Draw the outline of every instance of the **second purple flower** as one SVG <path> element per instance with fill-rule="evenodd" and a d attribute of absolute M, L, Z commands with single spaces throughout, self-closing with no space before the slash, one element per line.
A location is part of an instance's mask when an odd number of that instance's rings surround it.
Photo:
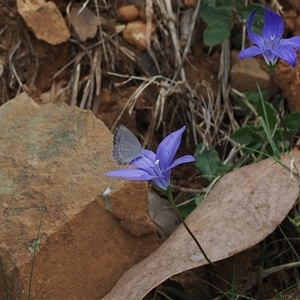
<path fill-rule="evenodd" d="M 250 39 L 254 45 L 241 51 L 238 58 L 242 59 L 262 54 L 266 62 L 269 66 L 275 65 L 279 57 L 295 68 L 297 60 L 297 55 L 294 49 L 300 50 L 300 36 L 295 36 L 291 38 L 282 38 L 284 30 L 284 22 L 280 15 L 271 11 L 266 5 L 265 12 L 265 18 L 264 25 L 261 36 L 256 34 L 251 31 L 251 27 L 253 23 L 254 17 L 256 13 L 256 10 L 253 10 L 251 14 L 247 23 L 247 31 Z"/>

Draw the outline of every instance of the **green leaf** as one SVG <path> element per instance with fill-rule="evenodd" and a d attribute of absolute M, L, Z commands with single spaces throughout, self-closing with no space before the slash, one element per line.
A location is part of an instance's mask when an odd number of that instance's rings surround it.
<path fill-rule="evenodd" d="M 280 127 L 278 127 L 278 128 L 274 134 L 273 133 L 273 138 L 280 153 L 281 152 L 285 152 L 289 150 L 290 150 L 290 144 L 288 139 L 287 139 L 285 131 Z M 288 133 L 291 138 L 293 138 L 296 133 L 297 130 L 293 129 L 288 129 Z"/>
<path fill-rule="evenodd" d="M 260 103 L 260 93 L 255 93 L 245 92 L 244 94 L 246 98 L 251 104 L 256 105 L 259 101 Z M 263 99 L 267 100 L 267 99 L 271 98 L 272 94 L 272 91 L 270 90 L 264 90 L 260 92 L 262 93 Z"/>
<path fill-rule="evenodd" d="M 299 130 L 300 128 L 300 112 L 296 111 L 294 112 L 292 112 L 288 115 L 283 118 L 284 120 L 285 126 L 289 129 L 295 129 Z"/>
<path fill-rule="evenodd" d="M 202 5 L 199 10 L 199 13 L 202 19 L 208 24 L 210 24 L 217 21 L 225 23 L 229 23 L 232 18 L 232 12 L 230 9 L 226 8 L 222 8 L 210 7 L 207 5 Z"/>
<path fill-rule="evenodd" d="M 235 9 L 237 4 L 235 4 L 239 2 L 242 0 L 216 0 L 215 6 L 217 7 L 228 8 L 232 10 Z"/>
<path fill-rule="evenodd" d="M 253 126 L 255 125 L 251 125 L 249 126 L 245 126 L 236 130 L 236 131 L 231 134 L 230 138 L 234 140 L 234 141 L 243 145 L 247 145 L 250 143 L 263 143 L 266 138 L 263 129 L 261 125 Z"/>
<path fill-rule="evenodd" d="M 255 3 L 243 7 L 237 11 L 237 13 L 243 21 L 243 23 L 247 23 L 246 22 L 249 18 L 251 12 L 255 9 L 256 9 L 256 12 L 253 24 L 252 25 L 251 30 L 255 33 L 261 35 L 264 21 L 264 7 L 258 4 L 253 4 Z"/>
<path fill-rule="evenodd" d="M 269 124 L 270 128 L 270 130 L 272 130 L 274 129 L 276 124 L 277 124 L 277 113 L 274 107 L 274 106 L 262 99 L 255 105 L 258 115 L 264 119 L 267 124 Z M 263 107 L 263 104 L 264 104 L 266 115 L 265 115 Z M 263 103 L 262 102 L 263 100 Z"/>
<path fill-rule="evenodd" d="M 203 193 L 202 195 L 198 195 L 195 200 L 195 203 L 197 206 L 201 204 L 201 202 L 205 199 L 205 195 Z"/>
<path fill-rule="evenodd" d="M 277 146 L 279 146 L 278 145 L 274 139 L 271 133 L 269 123 L 268 125 L 263 117 L 261 117 L 259 118 L 262 125 L 265 133 L 267 137 L 267 139 L 270 145 L 273 152 L 272 155 L 274 155 L 279 161 L 280 159 L 280 152 Z"/>
<path fill-rule="evenodd" d="M 247 92 L 243 93 L 245 97 L 240 96 L 236 94 L 233 95 L 235 101 L 238 105 L 240 107 L 246 112 L 248 116 L 252 116 L 253 115 L 253 111 L 245 104 L 246 100 L 248 100 L 252 105 L 256 106 L 257 104 L 260 100 L 260 94 L 258 93 L 250 93 Z M 262 91 L 262 96 L 263 94 L 264 99 L 269 99 L 271 95 L 272 95 L 270 90 L 264 90 L 266 91 Z"/>
<path fill-rule="evenodd" d="M 235 7 L 236 7 L 240 4 L 241 0 L 233 0 L 232 6 Z"/>
<path fill-rule="evenodd" d="M 196 147 L 195 158 L 196 162 L 195 163 L 197 168 L 201 171 L 202 175 L 202 177 L 208 180 L 209 181 L 211 181 L 218 176 L 226 174 L 232 167 L 234 165 L 230 164 L 223 164 L 223 163 L 220 159 L 217 151 L 213 148 L 209 148 L 201 150 L 203 146 L 204 145 L 200 144 Z"/>
<path fill-rule="evenodd" d="M 248 20 L 251 13 L 254 9 L 256 9 L 255 22 L 258 23 L 263 23 L 264 19 L 264 8 L 263 6 L 258 4 L 252 3 L 237 10 L 237 14 L 239 15 L 242 20 L 246 21 Z"/>
<path fill-rule="evenodd" d="M 196 201 L 192 201 L 187 204 L 182 206 L 178 206 L 178 210 L 180 211 L 181 216 L 185 219 L 197 206 L 198 205 L 194 202 Z"/>
<path fill-rule="evenodd" d="M 200 8 L 201 10 L 202 6 L 206 5 L 204 6 L 215 7 L 216 7 L 216 4 L 217 0 L 202 0 L 202 2 Z"/>
<path fill-rule="evenodd" d="M 210 23 L 205 30 L 204 33 L 203 39 L 205 44 L 209 46 L 214 46 L 220 44 L 226 40 L 230 37 L 231 30 L 233 26 L 230 24 L 217 21 L 216 22 Z"/>

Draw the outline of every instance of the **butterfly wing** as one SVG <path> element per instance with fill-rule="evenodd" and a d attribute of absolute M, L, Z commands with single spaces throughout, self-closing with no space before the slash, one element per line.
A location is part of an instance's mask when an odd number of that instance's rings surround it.
<path fill-rule="evenodd" d="M 120 125 L 117 129 L 114 135 L 113 147 L 112 154 L 113 159 L 119 164 L 128 164 L 135 159 L 141 155 L 143 148 L 138 140 L 135 136 L 128 128 L 123 125 Z"/>

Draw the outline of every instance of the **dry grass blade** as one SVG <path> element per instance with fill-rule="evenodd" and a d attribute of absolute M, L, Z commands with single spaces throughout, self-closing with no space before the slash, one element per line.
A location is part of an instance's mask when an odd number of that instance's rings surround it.
<path fill-rule="evenodd" d="M 147 50 L 149 54 L 153 60 L 155 64 L 158 73 L 161 73 L 161 69 L 159 65 L 155 54 L 151 47 L 150 36 L 151 36 L 152 26 L 153 8 L 153 1 L 151 0 L 146 0 L 146 36 Z"/>
<path fill-rule="evenodd" d="M 91 110 L 92 106 L 92 102 L 94 98 L 94 91 L 95 79 L 93 75 L 91 78 L 91 82 L 89 91 L 87 105 L 86 104 L 86 109 L 87 109 Z"/>
<path fill-rule="evenodd" d="M 164 21 L 167 25 L 172 40 L 175 53 L 175 65 L 179 65 L 181 61 L 180 49 L 179 47 L 180 43 L 177 36 L 177 31 L 175 25 L 175 21 L 173 12 L 172 8 L 172 4 L 171 1 L 166 1 L 156 0 L 157 3 L 160 8 L 160 10 L 164 19 Z"/>
<path fill-rule="evenodd" d="M 190 9 L 186 16 L 190 16 L 188 15 L 192 14 L 191 22 L 187 22 L 184 20 L 183 19 L 182 23 L 185 23 L 181 32 L 184 39 L 185 40 L 186 39 L 185 43 L 184 41 L 185 49 L 184 47 L 183 57 L 173 77 L 173 79 L 177 78 L 178 74 L 181 69 L 187 54 L 190 50 L 190 49 L 192 38 L 193 31 L 196 23 L 197 18 L 199 14 L 198 14 L 201 3 L 201 0 L 198 0 L 197 3 L 193 13 Z M 189 28 L 188 29 L 189 34 L 187 36 L 187 34 L 184 30 L 184 33 L 182 32 L 185 28 Z M 179 42 L 182 44 L 182 41 Z"/>
<path fill-rule="evenodd" d="M 78 89 L 81 66 L 81 64 L 80 62 L 76 65 L 74 75 L 74 79 L 72 85 L 72 93 L 71 102 L 71 106 L 75 106 L 77 103 Z"/>
<path fill-rule="evenodd" d="M 85 9 L 90 0 L 86 0 L 82 5 L 80 9 L 77 14 L 79 15 L 84 9 L 84 7 Z"/>
<path fill-rule="evenodd" d="M 93 104 L 93 108 L 92 110 L 95 116 L 98 112 L 100 107 L 100 100 L 101 82 L 102 77 L 101 74 L 101 54 L 102 54 L 99 48 L 98 47 L 95 51 L 94 55 L 93 64 L 94 73 L 96 85 L 95 90 L 95 96 Z"/>
<path fill-rule="evenodd" d="M 193 14 L 193 10 L 194 9 L 190 8 L 186 10 L 185 10 L 182 15 L 180 19 L 180 46 L 183 47 L 187 45 L 188 44 L 189 36 L 193 35 L 192 34 L 192 32 L 190 29 L 190 25 Z"/>
<path fill-rule="evenodd" d="M 104 36 L 101 24 L 101 20 L 99 12 L 97 0 L 94 0 L 94 4 L 96 9 L 96 13 L 98 18 L 98 25 L 99 29 L 100 41 L 103 41 L 104 40 Z M 108 65 L 108 58 L 107 51 L 105 45 L 105 43 L 102 43 L 103 52 L 105 60 L 107 63 Z"/>
<path fill-rule="evenodd" d="M 11 78 L 10 87 L 13 88 L 14 83 L 15 79 L 16 79 L 19 85 L 17 89 L 16 95 L 18 95 L 20 92 L 23 86 L 23 84 L 16 70 L 13 60 L 15 52 L 18 50 L 20 45 L 22 41 L 21 37 L 18 42 L 10 49 L 9 54 L 9 66 L 11 73 Z"/>
<path fill-rule="evenodd" d="M 83 109 L 85 108 L 87 101 L 90 89 L 91 81 L 92 80 L 88 79 L 85 84 L 83 91 L 83 93 L 79 107 Z"/>
<path fill-rule="evenodd" d="M 279 2 L 278 0 L 271 0 L 270 7 L 274 7 L 274 10 L 277 11 L 277 12 L 282 14 L 283 12 L 283 7 Z"/>

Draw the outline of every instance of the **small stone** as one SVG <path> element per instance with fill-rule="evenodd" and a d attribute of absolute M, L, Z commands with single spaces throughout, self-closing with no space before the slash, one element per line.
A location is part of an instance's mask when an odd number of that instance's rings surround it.
<path fill-rule="evenodd" d="M 137 8 L 133 5 L 127 5 L 119 8 L 117 12 L 117 20 L 121 22 L 129 22 L 137 20 L 139 16 L 139 12 Z"/>
<path fill-rule="evenodd" d="M 81 8 L 77 7 L 73 7 L 71 10 L 70 17 L 70 22 L 72 26 L 73 31 L 73 35 L 78 38 L 81 42 L 85 42 L 88 38 L 94 38 L 96 35 L 98 29 L 99 21 L 97 17 L 90 9 L 86 7 L 78 13 Z"/>
<path fill-rule="evenodd" d="M 139 20 L 136 21 L 128 23 L 124 31 L 123 32 L 123 38 L 128 42 L 133 45 L 137 48 L 142 51 L 146 50 L 147 46 L 146 39 L 146 24 Z M 150 40 L 155 30 L 155 28 L 153 25 Z"/>
<path fill-rule="evenodd" d="M 270 78 L 269 74 L 261 69 L 259 64 L 255 58 L 251 57 L 250 58 L 246 58 L 242 60 L 238 60 L 237 64 L 234 64 L 231 70 L 231 86 L 235 89 L 241 92 L 249 92 L 256 93 L 258 92 L 257 85 L 258 84 L 262 90 L 266 90 L 271 88 L 269 78 Z"/>
<path fill-rule="evenodd" d="M 30 28 L 37 39 L 42 40 L 52 45 L 60 44 L 67 41 L 70 37 L 70 33 L 65 21 L 60 12 L 54 3 L 50 1 L 49 2 L 29 0 L 27 1 L 17 0 L 18 11 L 24 20 L 27 26 Z"/>
<path fill-rule="evenodd" d="M 184 0 L 183 3 L 184 1 L 184 6 L 187 8 L 195 8 L 196 6 L 196 2 L 198 1 L 194 0 Z"/>

